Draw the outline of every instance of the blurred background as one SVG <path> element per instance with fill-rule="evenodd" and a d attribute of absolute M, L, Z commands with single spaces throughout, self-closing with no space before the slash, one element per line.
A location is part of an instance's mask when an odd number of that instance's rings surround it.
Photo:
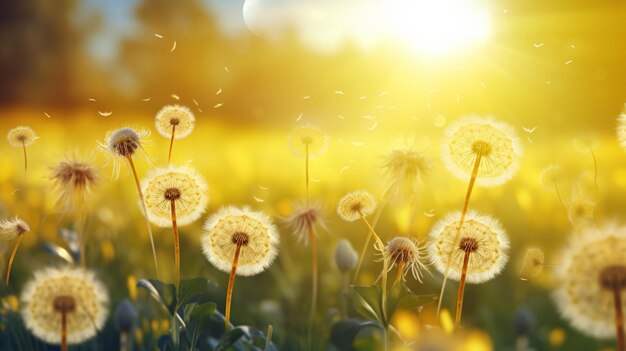
<path fill-rule="evenodd" d="M 584 225 L 602 224 L 606 220 L 626 221 L 626 156 L 615 138 L 616 119 L 626 103 L 626 3 L 610 0 L 588 2 L 447 0 L 443 1 L 377 0 L 151 0 L 19 1 L 1 0 L 0 5 L 0 132 L 21 124 L 31 126 L 40 137 L 28 150 L 30 172 L 24 181 L 22 151 L 0 142 L 0 213 L 3 218 L 20 215 L 34 228 L 17 257 L 12 286 L 16 295 L 35 269 L 59 262 L 41 249 L 44 242 L 66 245 L 58 231 L 71 227 L 71 216 L 55 206 L 56 194 L 51 190 L 50 167 L 72 155 L 92 161 L 101 171 L 101 181 L 93 194 L 89 224 L 89 262 L 111 289 L 112 303 L 129 296 L 139 300 L 129 283 L 153 274 L 147 235 L 137 207 L 132 179 L 125 167 L 117 181 L 96 146 L 108 130 L 128 125 L 154 130 L 154 115 L 164 104 L 182 104 L 194 110 L 198 124 L 190 137 L 174 143 L 173 163 L 191 163 L 209 182 L 209 213 L 226 204 L 248 205 L 269 212 L 281 226 L 281 256 L 267 273 L 238 280 L 234 300 L 234 322 L 265 328 L 268 323 L 275 324 L 277 345 L 294 350 L 305 330 L 309 283 L 308 250 L 280 223 L 304 196 L 304 160 L 294 157 L 287 148 L 287 135 L 294 126 L 312 123 L 326 130 L 331 137 L 329 152 L 311 162 L 311 196 L 326 208 L 327 232 L 321 232 L 322 282 L 320 320 L 338 305 L 339 274 L 332 259 L 336 241 L 346 237 L 359 251 L 367 234 L 361 224 L 341 222 L 335 213 L 336 200 L 349 191 L 364 188 L 381 197 L 385 185 L 380 168 L 381 157 L 402 139 L 414 136 L 434 164 L 413 205 L 401 201 L 388 207 L 378 227 L 384 239 L 406 234 L 423 240 L 434 222 L 450 211 L 460 209 L 466 185 L 443 168 L 439 150 L 444 128 L 466 114 L 490 115 L 515 126 L 526 151 L 519 174 L 510 183 L 494 188 L 476 188 L 470 208 L 499 217 L 512 238 L 511 261 L 502 276 L 483 285 L 467 287 L 464 322 L 477 339 L 477 350 L 514 350 L 520 308 L 534 316 L 529 345 L 536 350 L 610 350 L 611 342 L 593 340 L 572 329 L 559 317 L 550 295 L 555 282 L 549 268 L 531 281 L 519 280 L 517 265 L 530 245 L 544 249 L 548 265 L 558 264 L 558 253 L 573 234 L 581 192 L 592 205 Z M 182 229 L 183 277 L 204 276 L 225 286 L 227 275 L 212 268 L 199 251 L 202 220 Z M 137 160 L 140 177 L 152 166 L 166 165 L 168 140 L 154 132 L 145 145 L 149 160 Z M 396 325 L 427 325 L 432 322 L 432 305 L 421 311 L 400 312 Z M 172 261 L 172 244 L 168 229 L 155 229 L 160 262 Z M 558 182 L 562 205 L 553 186 L 539 181 L 543 170 L 554 163 L 562 167 Z M 423 285 L 411 280 L 410 287 L 420 294 L 437 293 L 441 277 L 433 271 Z M 154 311 L 144 316 L 141 325 L 158 330 L 162 316 Z M 368 259 L 361 283 L 373 283 L 378 267 Z M 404 328 L 407 337 L 417 337 L 423 328 Z M 454 306 L 453 289 L 449 289 L 444 305 Z M 330 331 L 320 328 L 322 340 Z M 222 290 L 215 298 L 223 304 Z"/>

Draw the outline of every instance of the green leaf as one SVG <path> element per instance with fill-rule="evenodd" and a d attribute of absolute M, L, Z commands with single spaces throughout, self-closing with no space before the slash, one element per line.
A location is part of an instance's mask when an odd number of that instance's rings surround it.
<path fill-rule="evenodd" d="M 184 306 L 188 303 L 195 302 L 195 298 L 202 294 L 207 292 L 211 286 L 211 282 L 203 278 L 198 277 L 194 278 L 181 280 L 180 285 L 178 296 L 178 306 Z"/>
<path fill-rule="evenodd" d="M 417 295 L 414 293 L 403 282 L 393 285 L 388 291 L 389 296 L 388 297 L 387 309 L 388 313 L 387 315 L 389 320 L 397 308 L 413 309 L 436 300 L 437 295 L 433 294 L 423 295 Z"/>
<path fill-rule="evenodd" d="M 380 323 L 371 321 L 347 320 L 343 320 L 333 325 L 332 330 L 331 328 L 330 342 L 340 350 L 355 350 L 353 344 L 359 333 L 364 329 L 370 327 L 381 329 L 383 328 Z"/>
<path fill-rule="evenodd" d="M 169 312 L 170 316 L 174 315 L 175 310 L 177 301 L 176 296 L 176 287 L 172 284 L 166 284 L 158 280 L 150 280 L 142 279 L 137 282 L 138 287 L 146 289 L 155 300 L 160 304 Z"/>
<path fill-rule="evenodd" d="M 366 318 L 384 323 L 382 307 L 382 297 L 381 288 L 377 285 L 364 286 L 362 285 L 352 285 L 350 288 L 350 294 L 355 310 L 360 314 Z"/>
<path fill-rule="evenodd" d="M 226 332 L 222 337 L 220 341 L 215 350 L 216 351 L 224 351 L 234 346 L 234 344 L 245 336 L 249 337 L 248 327 L 235 327 Z"/>

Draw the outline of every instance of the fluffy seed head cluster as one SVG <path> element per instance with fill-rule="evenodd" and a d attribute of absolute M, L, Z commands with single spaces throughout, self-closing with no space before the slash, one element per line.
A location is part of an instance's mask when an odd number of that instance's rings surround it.
<path fill-rule="evenodd" d="M 230 272 L 237 246 L 240 246 L 240 253 L 236 273 L 243 276 L 250 276 L 262 272 L 270 266 L 278 253 L 279 236 L 276 227 L 271 221 L 268 215 L 262 212 L 256 212 L 247 207 L 240 208 L 229 206 L 221 209 L 216 213 L 208 218 L 204 226 L 204 234 L 202 238 L 202 249 L 209 262 L 219 269 L 225 272 Z"/>
<path fill-rule="evenodd" d="M 527 249 L 522 262 L 520 266 L 519 275 L 521 279 L 527 280 L 531 278 L 535 277 L 540 274 L 542 270 L 544 265 L 545 257 L 543 250 L 534 247 Z"/>
<path fill-rule="evenodd" d="M 561 178 L 563 173 L 563 169 L 560 165 L 554 164 L 555 165 L 550 165 L 543 170 L 540 175 L 539 179 L 542 186 L 547 189 L 554 190 L 555 185 L 559 182 Z"/>
<path fill-rule="evenodd" d="M 152 170 L 148 176 L 142 182 L 142 191 L 144 195 L 145 205 L 148 219 L 153 223 L 161 227 L 171 227 L 172 223 L 171 202 L 174 201 L 178 225 L 186 225 L 198 219 L 204 212 L 208 203 L 207 186 L 202 178 L 196 171 L 189 167 L 180 167 L 170 166 Z"/>
<path fill-rule="evenodd" d="M 388 259 L 391 264 L 389 268 L 390 271 L 394 265 L 398 269 L 402 270 L 401 274 L 404 280 L 406 278 L 406 274 L 410 272 L 414 278 L 422 283 L 423 271 L 427 269 L 425 262 L 426 262 L 426 254 L 423 247 L 419 245 L 419 243 L 411 239 L 404 237 L 395 237 L 388 242 L 383 253 L 383 258 Z"/>
<path fill-rule="evenodd" d="M 421 184 L 424 177 L 427 176 L 431 168 L 431 161 L 427 156 L 416 147 L 415 142 L 405 144 L 395 148 L 383 156 L 382 166 L 389 193 L 388 195 L 396 198 L 414 194 Z"/>
<path fill-rule="evenodd" d="M 348 272 L 356 268 L 358 261 L 358 253 L 354 249 L 351 244 L 348 240 L 342 239 L 337 244 L 335 250 L 335 262 L 338 269 L 342 272 Z"/>
<path fill-rule="evenodd" d="M 30 231 L 30 226 L 23 220 L 16 216 L 11 219 L 5 219 L 0 222 L 0 239 L 6 241 L 12 240 L 18 236 Z"/>
<path fill-rule="evenodd" d="M 80 343 L 94 336 L 98 330 L 104 326 L 108 313 L 108 296 L 104 286 L 97 280 L 92 272 L 70 266 L 62 268 L 53 268 L 49 267 L 35 272 L 34 277 L 25 287 L 21 296 L 23 306 L 22 313 L 26 326 L 36 337 L 53 344 L 59 344 L 61 340 L 61 316 L 64 311 L 67 316 L 67 339 L 69 344 L 75 344 Z"/>
<path fill-rule="evenodd" d="M 293 213 L 285 219 L 285 222 L 293 232 L 296 237 L 306 245 L 308 244 L 310 230 L 316 235 L 316 226 L 320 226 L 321 228 L 326 229 L 326 226 L 320 206 L 310 204 L 308 205 L 303 205 L 296 207 Z"/>
<path fill-rule="evenodd" d="M 615 331 L 615 321 L 614 290 L 617 289 L 621 295 L 622 301 L 626 296 L 626 243 L 626 227 L 610 224 L 600 228 L 591 228 L 581 235 L 576 237 L 562 255 L 560 263 L 557 267 L 557 275 L 560 281 L 559 287 L 555 292 L 555 300 L 562 314 L 574 327 L 582 332 L 594 337 L 603 338 L 614 337 Z"/>
<path fill-rule="evenodd" d="M 489 216 L 480 215 L 472 211 L 467 214 L 459 236 L 455 242 L 460 224 L 461 213 L 457 211 L 448 215 L 435 224 L 430 233 L 432 241 L 429 247 L 429 256 L 436 269 L 444 273 L 448 264 L 450 268 L 449 273 L 450 278 L 456 280 L 460 279 L 465 254 L 470 253 L 466 282 L 479 284 L 492 279 L 504 268 L 508 258 L 507 253 L 509 246 L 507 235 L 497 219 Z"/>
<path fill-rule="evenodd" d="M 577 226 L 590 223 L 594 219 L 595 202 L 593 201 L 580 190 L 576 188 L 572 193 L 569 200 L 567 204 L 568 218 L 572 225 Z"/>
<path fill-rule="evenodd" d="M 506 123 L 494 121 L 493 119 L 473 116 L 463 119 L 452 125 L 447 130 L 442 148 L 443 158 L 448 169 L 458 178 L 466 180 L 470 178 L 477 157 L 481 156 L 480 165 L 477 175 L 476 183 L 483 186 L 494 186 L 499 185 L 511 179 L 518 169 L 522 151 L 521 145 L 514 129 Z"/>
<path fill-rule="evenodd" d="M 7 134 L 7 139 L 10 145 L 14 147 L 22 147 L 31 145 L 38 138 L 32 128 L 25 126 L 19 126 L 11 129 Z"/>
<path fill-rule="evenodd" d="M 54 168 L 53 166 L 50 178 L 54 182 L 59 194 L 58 202 L 70 205 L 84 205 L 87 196 L 98 181 L 99 177 L 98 173 L 94 166 L 88 163 L 69 159 L 58 163 Z"/>
<path fill-rule="evenodd" d="M 325 153 L 328 147 L 330 137 L 321 129 L 313 126 L 305 125 L 294 129 L 290 134 L 288 140 L 289 148 L 296 157 L 305 157 L 308 149 L 308 157 L 311 159 L 318 157 Z"/>
<path fill-rule="evenodd" d="M 181 139 L 190 135 L 195 125 L 195 117 L 192 111 L 188 107 L 177 105 L 167 105 L 157 112 L 155 119 L 155 126 L 158 133 L 167 138 L 171 138 L 173 128 L 174 130 L 174 139 Z"/>
<path fill-rule="evenodd" d="M 119 174 L 119 161 L 133 156 L 138 152 L 143 152 L 142 141 L 150 135 L 149 129 L 136 130 L 128 127 L 124 127 L 116 130 L 107 132 L 104 141 L 98 142 L 98 147 L 113 164 L 114 175 L 117 177 Z"/>
<path fill-rule="evenodd" d="M 339 217 L 346 221 L 351 222 L 355 221 L 361 218 L 361 216 L 367 216 L 373 213 L 376 208 L 376 201 L 373 195 L 364 190 L 359 190 L 348 193 L 339 200 L 337 210 Z"/>
<path fill-rule="evenodd" d="M 626 150 L 626 103 L 623 110 L 620 114 L 617 120 L 617 136 L 619 144 Z"/>

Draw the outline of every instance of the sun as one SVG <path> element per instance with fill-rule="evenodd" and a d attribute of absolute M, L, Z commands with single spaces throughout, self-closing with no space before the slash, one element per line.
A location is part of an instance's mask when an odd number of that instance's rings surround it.
<path fill-rule="evenodd" d="M 391 35 L 400 40 L 421 54 L 437 56 L 467 49 L 478 45 L 487 41 L 491 35 L 491 24 L 489 11 L 476 0 L 395 0 L 389 2 L 387 16 L 388 27 L 391 31 Z"/>

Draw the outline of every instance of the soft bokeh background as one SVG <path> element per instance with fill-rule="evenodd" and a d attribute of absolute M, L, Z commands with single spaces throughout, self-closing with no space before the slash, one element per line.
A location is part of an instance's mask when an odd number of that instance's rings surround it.
<path fill-rule="evenodd" d="M 388 207 L 378 228 L 384 238 L 407 234 L 424 239 L 435 220 L 461 207 L 466 184 L 454 178 L 440 162 L 439 145 L 444 128 L 465 114 L 491 115 L 516 126 L 526 151 L 519 174 L 503 187 L 476 189 L 470 207 L 499 217 L 512 238 L 511 262 L 503 274 L 491 282 L 467 288 L 464 323 L 477 336 L 477 350 L 514 350 L 514 311 L 526 305 L 536 317 L 529 344 L 536 350 L 608 350 L 612 344 L 580 335 L 559 318 L 550 294 L 555 283 L 549 267 L 532 281 L 519 280 L 516 265 L 529 245 L 543 248 L 551 265 L 558 265 L 558 253 L 572 235 L 573 227 L 554 190 L 538 181 L 543 168 L 558 163 L 565 169 L 559 187 L 566 206 L 574 189 L 583 189 L 596 204 L 594 224 L 609 220 L 626 221 L 626 156 L 615 138 L 615 124 L 626 100 L 626 4 L 618 1 L 446 1 L 429 7 L 418 1 L 310 0 L 242 0 L 62 1 L 1 1 L 0 6 L 0 130 L 4 133 L 16 125 L 30 125 L 41 138 L 28 148 L 30 167 L 28 181 L 24 181 L 21 150 L 0 142 L 0 215 L 24 217 L 33 227 L 17 257 L 12 286 L 17 294 L 34 269 L 59 262 L 41 249 L 43 241 L 64 244 L 57 231 L 71 226 L 71 217 L 55 207 L 49 179 L 50 167 L 70 155 L 82 155 L 101 167 L 102 179 L 93 196 L 89 225 L 89 263 L 109 286 L 113 302 L 135 294 L 126 281 L 154 275 L 147 236 L 137 208 L 132 180 L 125 168 L 117 181 L 95 147 L 108 130 L 128 125 L 153 129 L 153 116 L 164 104 L 183 104 L 193 109 L 198 125 L 191 136 L 174 144 L 174 163 L 190 163 L 204 175 L 210 187 L 209 213 L 226 204 L 248 205 L 271 213 L 278 223 L 304 195 L 304 162 L 289 153 L 286 136 L 294 126 L 310 123 L 320 126 L 332 136 L 328 153 L 312 162 L 311 196 L 325 207 L 329 231 L 321 234 L 321 315 L 337 305 L 339 277 L 332 258 L 336 241 L 347 237 L 359 251 L 367 234 L 361 225 L 341 222 L 333 212 L 337 199 L 348 191 L 365 188 L 380 197 L 384 187 L 379 159 L 399 139 L 415 135 L 434 162 L 433 170 L 420 189 L 410 228 L 411 206 L 401 202 Z M 233 321 L 264 328 L 269 322 L 276 326 L 276 343 L 293 350 L 305 330 L 309 282 L 308 250 L 282 225 L 280 257 L 268 272 L 236 281 Z M 212 268 L 200 253 L 201 222 L 182 228 L 183 277 L 202 276 L 226 285 L 227 275 Z M 138 160 L 140 176 L 152 165 L 166 165 L 168 140 L 153 132 L 146 147 L 150 160 Z M 167 229 L 155 229 L 159 255 L 166 275 L 171 273 L 171 235 Z M 432 323 L 432 306 L 426 306 L 421 315 L 405 310 L 395 324 Z M 437 293 L 441 276 L 433 272 L 422 286 L 411 280 L 410 286 L 420 294 Z M 143 316 L 142 326 L 158 330 L 161 316 L 156 312 Z M 362 283 L 373 282 L 379 265 L 369 260 Z M 454 289 L 448 289 L 445 305 L 453 307 Z M 419 332 L 406 326 L 408 337 Z"/>

